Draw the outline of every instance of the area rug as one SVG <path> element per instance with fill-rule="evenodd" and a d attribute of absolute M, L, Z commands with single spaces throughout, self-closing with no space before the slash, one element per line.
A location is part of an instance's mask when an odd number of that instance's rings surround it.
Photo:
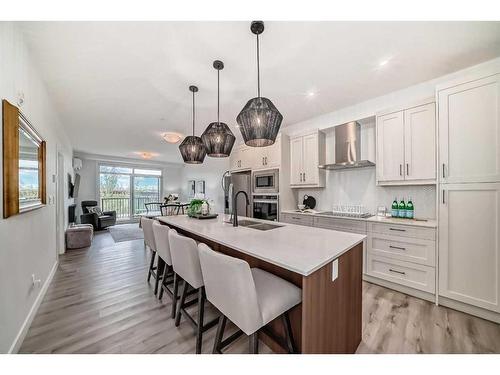
<path fill-rule="evenodd" d="M 130 224 L 124 224 L 116 225 L 112 227 L 108 228 L 109 231 L 112 237 L 115 242 L 119 242 L 130 241 L 144 238 L 142 229 L 138 227 L 138 223 L 134 223 Z"/>

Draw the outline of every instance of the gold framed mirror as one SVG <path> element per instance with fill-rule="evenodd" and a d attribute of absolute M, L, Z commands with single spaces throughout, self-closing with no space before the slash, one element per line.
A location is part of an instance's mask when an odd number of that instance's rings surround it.
<path fill-rule="evenodd" d="M 20 112 L 18 108 L 4 99 L 2 103 L 3 123 L 3 217 L 5 218 L 42 207 L 46 204 L 46 143 L 26 117 Z"/>

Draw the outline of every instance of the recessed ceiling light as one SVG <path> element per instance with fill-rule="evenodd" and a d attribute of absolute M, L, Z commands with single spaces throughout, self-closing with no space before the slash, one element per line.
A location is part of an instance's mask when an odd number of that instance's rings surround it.
<path fill-rule="evenodd" d="M 308 93 L 307 91 L 307 96 L 309 97 L 313 97 L 317 94 L 313 91 L 309 91 Z"/>
<path fill-rule="evenodd" d="M 391 59 L 386 59 L 379 62 L 379 67 L 382 67 L 388 64 L 390 60 Z"/>
<path fill-rule="evenodd" d="M 174 144 L 179 142 L 183 137 L 183 135 L 179 133 L 175 132 L 166 132 L 161 135 L 166 142 Z"/>

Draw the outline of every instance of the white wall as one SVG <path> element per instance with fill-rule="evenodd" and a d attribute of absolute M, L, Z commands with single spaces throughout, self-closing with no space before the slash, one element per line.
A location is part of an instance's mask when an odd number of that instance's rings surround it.
<path fill-rule="evenodd" d="M 223 159 L 214 159 L 206 157 L 205 162 L 201 165 L 194 165 L 166 163 L 125 158 L 119 158 L 102 155 L 95 155 L 79 152 L 75 152 L 75 156 L 81 159 L 83 163 L 82 169 L 77 172 L 81 175 L 80 186 L 78 196 L 75 200 L 77 207 L 77 216 L 81 215 L 81 201 L 86 200 L 98 200 L 98 194 L 97 182 L 98 174 L 98 164 L 107 162 L 112 163 L 117 163 L 125 165 L 140 165 L 161 168 L 163 172 L 163 188 L 162 197 L 168 196 L 171 193 L 179 193 L 181 202 L 188 200 L 188 181 L 193 179 L 196 180 L 205 180 L 206 188 L 206 198 L 213 199 L 216 203 L 216 210 L 223 212 L 223 193 L 220 183 L 223 174 L 229 167 L 229 161 L 227 158 Z"/>
<path fill-rule="evenodd" d="M 327 162 L 334 162 L 334 127 L 341 124 L 351 121 L 363 119 L 361 130 L 361 158 L 375 161 L 375 113 L 390 108 L 407 105 L 430 97 L 434 97 L 436 86 L 442 83 L 450 81 L 462 76 L 484 71 L 490 67 L 500 63 L 500 58 L 492 60 L 427 82 L 422 83 L 348 107 L 319 116 L 286 127 L 282 130 L 288 134 L 295 134 L 311 129 L 320 129 L 326 133 L 327 155 Z M 384 205 L 389 208 L 394 197 L 398 198 L 411 196 L 415 205 L 415 216 L 422 218 L 436 218 L 436 186 L 420 186 L 376 187 L 375 182 L 375 168 L 338 171 L 327 171 L 326 188 L 322 189 L 297 189 L 296 194 L 297 202 L 302 200 L 304 194 L 315 196 L 319 210 L 331 210 L 333 204 L 341 203 L 346 204 L 363 204 L 371 213 L 375 213 L 378 205 Z"/>
<path fill-rule="evenodd" d="M 73 200 L 67 199 L 67 173 L 71 172 L 72 147 L 51 103 L 40 75 L 32 62 L 22 36 L 13 22 L 0 22 L 0 97 L 16 105 L 19 91 L 24 93 L 25 101 L 21 109 L 47 143 L 47 191 L 48 205 L 42 208 L 5 219 L 0 218 L 0 353 L 18 350 L 16 344 L 20 343 L 29 325 L 32 314 L 41 296 L 50 274 L 57 262 L 56 245 L 56 209 L 55 202 L 56 186 L 52 179 L 56 172 L 57 149 L 64 155 L 65 165 L 65 223 L 67 219 L 67 205 Z M 42 280 L 42 286 L 32 287 L 31 274 Z M 0 211 L 4 210 L 0 198 Z"/>

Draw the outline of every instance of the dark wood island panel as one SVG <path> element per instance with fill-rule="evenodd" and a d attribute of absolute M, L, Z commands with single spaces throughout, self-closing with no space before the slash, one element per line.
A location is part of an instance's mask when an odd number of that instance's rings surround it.
<path fill-rule="evenodd" d="M 362 243 L 356 245 L 339 257 L 338 278 L 332 282 L 332 261 L 309 275 L 305 276 L 246 254 L 173 225 L 167 224 L 180 233 L 206 244 L 216 251 L 247 261 L 251 267 L 257 267 L 274 274 L 302 288 L 302 304 L 295 307 L 290 313 L 290 319 L 296 344 L 300 353 L 354 353 L 361 341 L 362 276 Z M 284 332 L 281 320 L 278 318 L 269 323 L 266 327 L 274 332 L 274 334 L 284 338 Z M 274 352 L 284 352 L 283 348 L 265 334 L 261 334 L 261 338 Z"/>

